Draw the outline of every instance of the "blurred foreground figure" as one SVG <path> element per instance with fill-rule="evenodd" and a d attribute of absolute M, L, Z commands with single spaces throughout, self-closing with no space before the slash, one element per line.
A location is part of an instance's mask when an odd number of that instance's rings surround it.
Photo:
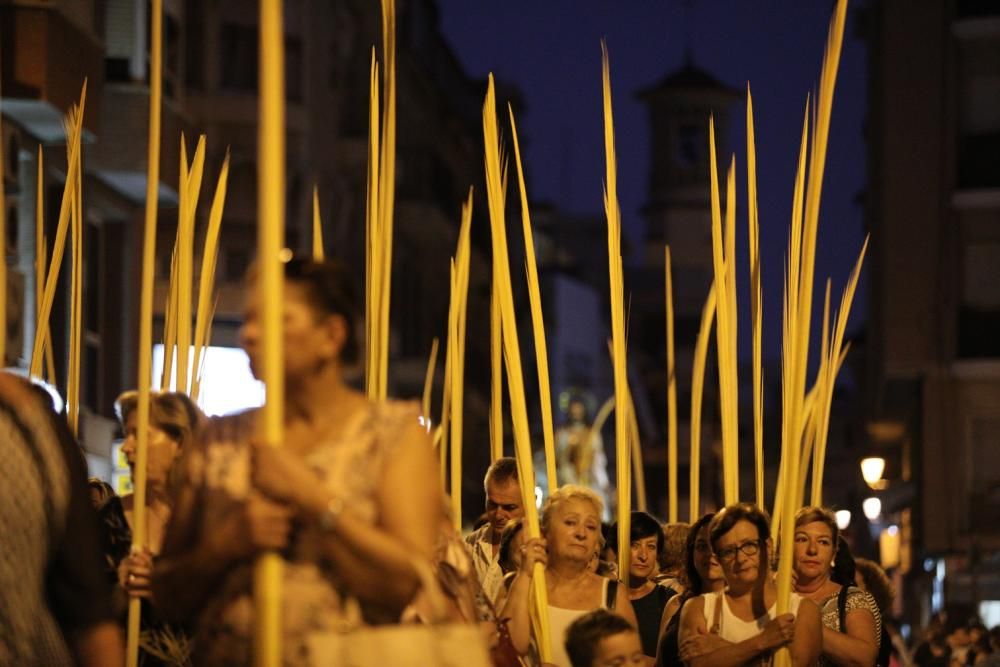
<path fill-rule="evenodd" d="M 49 396 L 23 379 L 0 371 L 0 509 L 0 533 L 4 542 L 0 554 L 0 664 L 53 667 L 75 664 L 88 666 L 121 665 L 125 657 L 121 635 L 112 619 L 110 589 L 102 575 L 96 519 L 88 490 L 85 463 L 62 418 L 53 412 Z"/>
<path fill-rule="evenodd" d="M 284 665 L 338 664 L 325 647 L 351 644 L 351 633 L 370 625 L 396 623 L 419 587 L 416 561 L 431 563 L 440 520 L 440 486 L 438 464 L 426 432 L 418 421 L 418 405 L 393 401 L 373 402 L 346 384 L 342 374 L 360 358 L 356 329 L 357 310 L 345 269 L 336 263 L 292 260 L 285 266 L 284 333 L 285 426 L 280 447 L 258 441 L 260 410 L 210 420 L 194 443 L 182 456 L 179 487 L 160 556 L 154 563 L 152 589 L 155 606 L 170 620 L 194 620 L 194 665 L 250 665 L 254 631 L 253 562 L 262 551 L 276 550 L 284 556 L 281 608 Z M 255 374 L 260 376 L 264 354 L 257 289 L 251 276 L 241 337 Z"/>

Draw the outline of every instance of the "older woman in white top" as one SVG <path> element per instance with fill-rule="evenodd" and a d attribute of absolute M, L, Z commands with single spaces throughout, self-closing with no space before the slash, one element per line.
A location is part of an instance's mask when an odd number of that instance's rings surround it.
<path fill-rule="evenodd" d="M 713 518 L 709 529 L 712 548 L 722 568 L 727 587 L 725 591 L 704 594 L 684 605 L 680 625 L 680 651 L 682 659 L 691 667 L 728 667 L 766 663 L 778 647 L 789 646 L 794 667 L 813 665 L 818 659 L 821 648 L 821 631 L 819 611 L 815 604 L 793 593 L 789 613 L 778 615 L 776 611 L 777 590 L 768 567 L 771 545 L 768 516 L 754 505 L 743 503 L 726 507 Z"/>
<path fill-rule="evenodd" d="M 529 654 L 533 640 L 529 612 L 529 594 L 535 561 L 544 563 L 549 606 L 552 664 L 561 667 L 571 667 L 564 646 L 565 631 L 573 621 L 590 611 L 600 608 L 609 608 L 636 626 L 636 618 L 624 586 L 594 573 L 588 565 L 597 548 L 600 532 L 603 504 L 598 495 L 587 487 L 566 484 L 550 496 L 542 507 L 541 526 L 542 538 L 528 540 L 522 547 L 521 567 L 512 585 L 508 599 L 501 616 L 510 618 L 511 637 L 515 647 L 521 655 Z"/>

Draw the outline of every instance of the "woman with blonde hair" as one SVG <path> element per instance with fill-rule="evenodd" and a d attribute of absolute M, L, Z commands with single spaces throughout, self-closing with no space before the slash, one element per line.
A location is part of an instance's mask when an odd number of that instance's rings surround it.
<path fill-rule="evenodd" d="M 110 497 L 100 506 L 99 513 L 104 533 L 103 548 L 108 576 L 116 585 L 116 612 L 123 619 L 129 596 L 143 600 L 143 638 L 141 645 L 144 665 L 185 664 L 189 657 L 186 638 L 179 630 L 163 624 L 158 617 L 151 593 L 151 576 L 154 559 L 161 551 L 163 538 L 172 508 L 171 490 L 176 470 L 175 464 L 181 452 L 190 447 L 204 418 L 200 410 L 188 396 L 174 392 L 152 392 L 150 399 L 150 417 L 146 466 L 147 480 L 146 512 L 147 544 L 141 549 L 133 549 L 134 499 L 132 494 Z M 124 392 L 116 401 L 115 409 L 125 436 L 122 451 L 134 476 L 136 463 L 138 395 L 135 391 Z"/>
<path fill-rule="evenodd" d="M 118 584 L 132 597 L 149 598 L 152 557 L 159 553 L 171 511 L 170 488 L 175 469 L 175 462 L 182 451 L 190 445 L 204 417 L 201 411 L 188 396 L 175 392 L 152 392 L 150 400 L 150 418 L 147 457 L 147 544 L 143 551 L 132 551 L 132 532 L 134 507 L 132 494 L 108 498 L 100 508 L 99 515 L 105 528 L 105 554 L 108 566 Z M 115 411 L 125 435 L 122 450 L 134 477 L 135 471 L 137 439 L 137 391 L 126 391 L 115 401 Z"/>
<path fill-rule="evenodd" d="M 574 620 L 595 609 L 603 608 L 611 610 L 635 626 L 636 618 L 624 586 L 594 573 L 589 565 L 599 543 L 603 505 L 599 496 L 589 488 L 575 485 L 564 485 L 549 496 L 542 508 L 541 521 L 542 537 L 528 540 L 521 546 L 522 556 L 520 569 L 515 579 L 501 617 L 511 617 L 510 630 L 514 646 L 522 656 L 528 654 L 533 642 L 530 619 L 529 596 L 535 562 L 545 565 L 545 574 L 551 642 L 552 665 L 571 667 L 564 643 L 566 630 Z"/>

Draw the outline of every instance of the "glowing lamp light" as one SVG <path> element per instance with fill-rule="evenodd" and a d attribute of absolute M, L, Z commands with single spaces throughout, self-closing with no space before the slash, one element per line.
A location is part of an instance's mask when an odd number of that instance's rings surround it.
<path fill-rule="evenodd" d="M 862 505 L 863 511 L 867 519 L 874 522 L 880 515 L 882 510 L 882 504 L 880 499 L 876 497 L 869 497 L 863 501 Z"/>
<path fill-rule="evenodd" d="M 901 561 L 901 541 L 899 529 L 894 524 L 881 531 L 879 538 L 879 547 L 881 564 L 884 569 L 889 569 L 899 566 Z"/>
<path fill-rule="evenodd" d="M 847 529 L 849 527 L 851 520 L 851 511 L 842 509 L 837 511 L 835 514 L 836 522 L 838 529 L 842 531 Z"/>
<path fill-rule="evenodd" d="M 886 462 L 884 458 L 880 457 L 868 457 L 863 459 L 860 463 L 863 477 L 866 483 L 870 486 L 874 487 L 881 478 L 885 470 Z"/>

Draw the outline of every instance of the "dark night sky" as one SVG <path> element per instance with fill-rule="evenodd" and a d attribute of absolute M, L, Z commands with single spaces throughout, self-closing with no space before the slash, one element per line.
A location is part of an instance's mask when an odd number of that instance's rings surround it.
<path fill-rule="evenodd" d="M 520 87 L 526 104 L 518 123 L 525 143 L 530 196 L 578 212 L 600 213 L 604 163 L 602 131 L 599 40 L 606 37 L 610 55 L 619 166 L 619 189 L 626 233 L 636 244 L 642 239 L 641 206 L 646 199 L 648 159 L 648 113 L 633 94 L 681 66 L 686 43 L 690 45 L 696 64 L 729 85 L 741 89 L 749 80 L 754 97 L 764 284 L 766 356 L 779 356 L 782 282 L 792 190 L 805 97 L 817 83 L 833 3 L 825 0 L 716 0 L 712 2 L 575 0 L 481 2 L 468 0 L 439 0 L 442 29 L 471 76 L 484 76 L 488 72 Z M 855 13 L 849 13 L 835 99 L 821 214 L 816 276 L 817 300 L 814 311 L 822 311 L 822 288 L 827 276 L 833 277 L 834 305 L 861 246 L 864 232 L 859 195 L 865 187 L 866 150 L 861 131 L 866 107 L 866 46 L 855 33 Z M 741 311 L 747 307 L 744 107 L 732 107 L 734 120 L 728 148 L 737 155 L 739 276 Z M 863 282 L 854 306 L 849 335 L 859 329 L 867 307 Z M 748 313 L 741 312 L 741 348 L 748 354 Z"/>

